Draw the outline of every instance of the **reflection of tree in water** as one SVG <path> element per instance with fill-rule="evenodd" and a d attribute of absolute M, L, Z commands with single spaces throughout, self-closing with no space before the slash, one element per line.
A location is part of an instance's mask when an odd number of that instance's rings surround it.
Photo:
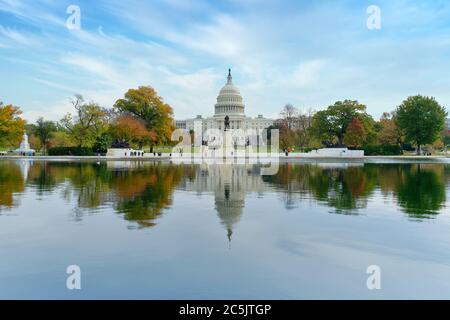
<path fill-rule="evenodd" d="M 111 185 L 113 186 L 115 202 L 114 206 L 118 212 L 123 213 L 126 220 L 132 221 L 136 221 L 143 227 L 153 226 L 155 220 L 159 217 L 163 210 L 172 204 L 172 196 L 174 189 L 180 182 L 183 177 L 183 167 L 170 165 L 156 165 L 154 166 L 145 167 L 141 170 L 129 172 L 125 171 L 114 172 Z"/>
<path fill-rule="evenodd" d="M 123 214 L 126 220 L 138 222 L 142 226 L 154 226 L 154 221 L 172 202 L 172 193 L 181 180 L 183 176 L 192 177 L 192 168 L 188 166 L 179 166 L 159 164 L 147 164 L 137 163 L 130 167 L 109 167 L 107 163 L 78 162 L 74 163 L 64 162 L 47 163 L 39 162 L 30 169 L 29 184 L 35 188 L 39 194 L 46 192 L 51 192 L 60 185 L 64 196 L 67 200 L 76 199 L 77 208 L 94 210 L 104 205 L 112 204 L 117 211 Z M 83 215 L 83 210 L 76 210 L 77 218 L 81 219 Z"/>
<path fill-rule="evenodd" d="M 350 167 L 346 168 L 338 167 L 334 168 L 330 166 L 326 167 L 310 164 L 290 165 L 280 166 L 279 171 L 277 175 L 264 177 L 264 180 L 273 184 L 286 192 L 287 206 L 291 207 L 295 196 L 301 200 L 311 198 L 325 203 L 329 206 L 335 208 L 337 213 L 354 214 L 356 209 L 366 208 L 368 196 L 374 189 L 376 185 L 376 176 L 370 167 Z"/>
<path fill-rule="evenodd" d="M 56 186 L 64 180 L 64 176 L 59 174 L 58 170 L 54 169 L 58 167 L 58 164 L 54 164 L 47 162 L 34 162 L 29 170 L 28 175 L 27 185 L 32 186 L 36 193 L 40 196 L 52 191 Z M 59 166 L 63 165 L 62 162 Z"/>
<path fill-rule="evenodd" d="M 62 187 L 63 197 L 69 200 L 75 197 L 79 208 L 86 209 L 91 209 L 100 206 L 106 199 L 106 194 L 109 190 L 108 185 L 109 173 L 104 162 L 103 164 L 76 162 L 36 162 L 30 169 L 28 184 L 36 189 L 38 195 L 42 195 L 47 193 L 51 193 L 58 187 Z"/>
<path fill-rule="evenodd" d="M 27 162 L 29 168 L 23 167 L 20 162 L 0 161 L 0 209 L 15 207 L 14 197 L 24 192 L 26 178 L 27 185 L 39 195 L 61 191 L 65 199 L 76 201 L 81 219 L 84 209 L 95 210 L 104 206 L 111 206 L 127 220 L 137 222 L 143 227 L 154 225 L 156 220 L 172 202 L 172 193 L 177 186 L 189 191 L 204 192 L 213 192 L 216 211 L 230 238 L 234 227 L 239 221 L 244 211 L 246 195 L 251 192 L 262 194 L 274 188 L 278 190 L 287 208 L 295 208 L 300 201 L 317 201 L 335 209 L 335 213 L 355 214 L 361 209 L 366 207 L 368 200 L 377 189 L 384 197 L 392 197 L 407 214 L 415 218 L 430 217 L 439 213 L 446 201 L 446 185 L 450 184 L 450 166 L 441 164 L 369 164 L 354 166 L 323 164 L 289 164 L 280 166 L 278 175 L 261 177 L 255 168 L 243 166 L 211 166 L 207 167 L 138 162 L 129 164 L 121 163 L 117 166 L 113 163 L 71 162 Z"/>
<path fill-rule="evenodd" d="M 409 216 L 417 218 L 423 218 L 430 217 L 439 213 L 443 206 L 446 200 L 445 185 L 442 178 L 443 171 L 438 169 L 440 168 L 432 167 L 424 168 L 424 165 L 412 165 L 407 169 L 405 168 L 403 176 L 400 180 L 396 188 L 397 200 L 399 204 Z"/>
<path fill-rule="evenodd" d="M 23 174 L 20 165 L 16 162 L 8 162 L 0 161 L 0 212 L 5 208 L 10 209 L 17 205 L 14 200 L 14 195 L 20 193 L 24 192 L 25 188 L 25 183 Z"/>
<path fill-rule="evenodd" d="M 327 202 L 329 206 L 335 208 L 337 213 L 351 214 L 355 212 L 354 210 L 366 208 L 369 195 L 372 193 L 376 186 L 376 175 L 373 174 L 369 167 L 365 167 L 359 168 L 351 167 L 347 169 L 335 171 L 331 176 L 331 186 L 328 192 L 326 199 L 321 199 Z"/>
<path fill-rule="evenodd" d="M 440 164 L 432 165 L 378 164 L 366 164 L 362 166 L 343 168 L 323 167 L 312 164 L 301 164 L 295 165 L 289 164 L 280 167 L 278 174 L 274 176 L 263 177 L 265 181 L 274 185 L 279 189 L 283 191 L 287 207 L 292 207 L 295 200 L 300 201 L 311 197 L 315 200 L 322 202 L 335 209 L 336 213 L 355 214 L 358 210 L 366 207 L 369 198 L 377 188 L 386 196 L 391 195 L 397 199 L 399 205 L 409 214 L 416 217 L 425 217 L 431 214 L 437 214 L 446 201 L 445 186 L 445 179 L 449 180 L 450 173 L 449 166 Z"/>

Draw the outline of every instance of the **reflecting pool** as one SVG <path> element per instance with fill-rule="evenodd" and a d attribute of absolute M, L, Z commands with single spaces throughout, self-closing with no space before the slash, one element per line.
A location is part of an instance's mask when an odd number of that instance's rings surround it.
<path fill-rule="evenodd" d="M 282 163 L 276 175 L 264 176 L 258 165 L 180 164 L 157 162 L 74 162 L 14 161 L 1 160 L 0 165 L 0 298 L 83 299 L 381 299 L 450 298 L 450 163 Z M 75 264 L 81 268 L 81 290 L 68 290 L 66 268 Z M 381 290 L 369 290 L 367 284 L 369 266 L 379 266 Z"/>

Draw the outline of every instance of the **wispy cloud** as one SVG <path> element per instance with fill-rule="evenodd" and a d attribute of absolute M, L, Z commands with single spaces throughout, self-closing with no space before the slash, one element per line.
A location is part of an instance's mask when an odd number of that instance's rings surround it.
<path fill-rule="evenodd" d="M 4 26 L 0 25 L 0 34 L 5 42 L 10 44 L 9 47 L 10 47 L 15 44 L 15 45 L 19 44 L 29 46 L 35 46 L 39 44 L 34 38 L 35 37 L 30 36 L 11 28 L 6 27 L 6 29 Z"/>
<path fill-rule="evenodd" d="M 76 90 L 75 92 L 74 88 L 64 85 L 50 81 L 42 79 L 35 78 L 34 80 L 37 82 L 53 88 L 59 89 L 65 91 L 66 91 L 72 94 L 76 93 Z"/>
<path fill-rule="evenodd" d="M 28 118 L 54 111 L 56 118 L 65 113 L 69 96 L 76 92 L 109 107 L 130 88 L 150 84 L 173 106 L 177 117 L 184 118 L 198 114 L 211 115 L 219 88 L 224 84 L 228 67 L 232 67 L 236 83 L 240 86 L 250 115 L 276 115 L 283 104 L 290 102 L 300 107 L 323 108 L 337 100 L 347 98 L 360 99 L 375 116 L 394 107 L 407 95 L 419 93 L 436 96 L 443 105 L 450 105 L 450 75 L 446 70 L 450 69 L 450 3 L 439 1 L 400 0 L 395 2 L 384 0 L 377 1 L 382 10 L 383 28 L 379 31 L 371 31 L 365 28 L 367 3 L 355 0 L 337 1 L 280 1 L 269 0 L 262 2 L 254 0 L 239 1 L 131 0 L 126 2 L 117 0 L 79 1 L 82 12 L 82 30 L 72 31 L 65 29 L 66 9 L 71 1 L 35 0 L 0 0 L 0 72 L 4 75 L 0 81 L 0 99 L 22 106 Z"/>

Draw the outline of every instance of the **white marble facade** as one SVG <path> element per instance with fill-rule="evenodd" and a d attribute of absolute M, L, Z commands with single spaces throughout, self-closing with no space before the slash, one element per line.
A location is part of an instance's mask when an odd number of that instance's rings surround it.
<path fill-rule="evenodd" d="M 175 120 L 175 128 L 184 130 L 188 132 L 194 131 L 196 144 L 200 145 L 205 142 L 209 145 L 214 144 L 216 137 L 221 135 L 211 134 L 211 132 L 223 132 L 225 129 L 224 125 L 226 116 L 228 116 L 230 125 L 229 129 L 232 133 L 233 139 L 233 143 L 239 146 L 243 146 L 247 143 L 254 144 L 249 137 L 261 134 L 263 130 L 273 125 L 274 120 L 266 118 L 260 115 L 256 118 L 247 117 L 245 114 L 245 105 L 240 91 L 233 83 L 230 69 L 226 85 L 220 90 L 215 107 L 214 116 L 205 118 L 199 115 L 196 118 L 184 120 Z"/>

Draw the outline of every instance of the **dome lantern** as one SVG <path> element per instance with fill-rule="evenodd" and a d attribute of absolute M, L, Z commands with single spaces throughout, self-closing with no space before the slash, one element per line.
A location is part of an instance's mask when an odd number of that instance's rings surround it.
<path fill-rule="evenodd" d="M 232 84 L 232 80 L 231 69 L 230 67 L 228 76 L 227 80 L 227 84 Z"/>

